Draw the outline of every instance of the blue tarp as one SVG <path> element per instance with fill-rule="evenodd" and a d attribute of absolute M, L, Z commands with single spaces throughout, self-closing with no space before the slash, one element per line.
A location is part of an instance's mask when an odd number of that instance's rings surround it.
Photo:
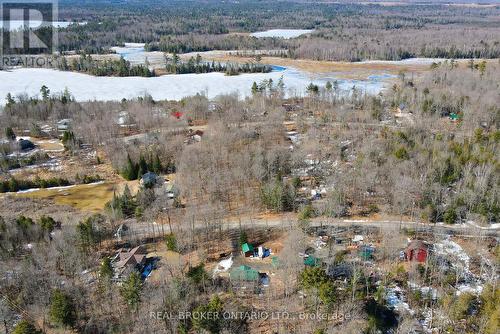
<path fill-rule="evenodd" d="M 141 274 L 142 279 L 144 279 L 148 277 L 153 269 L 153 265 L 154 264 L 150 263 L 146 265 Z"/>

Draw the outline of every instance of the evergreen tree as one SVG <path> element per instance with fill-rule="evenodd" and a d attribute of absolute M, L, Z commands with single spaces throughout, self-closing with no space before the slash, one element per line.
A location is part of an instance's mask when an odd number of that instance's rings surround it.
<path fill-rule="evenodd" d="M 88 251 L 90 247 L 91 248 L 97 245 L 100 241 L 100 234 L 98 229 L 98 225 L 104 221 L 104 217 L 100 214 L 96 214 L 89 217 L 84 220 L 77 225 L 77 234 L 80 245 L 84 251 Z"/>
<path fill-rule="evenodd" d="M 113 269 L 111 264 L 111 260 L 109 257 L 105 257 L 102 262 L 100 267 L 99 274 L 99 278 L 102 280 L 108 280 L 112 278 L 113 276 Z"/>
<path fill-rule="evenodd" d="M 254 81 L 251 88 L 252 94 L 255 94 L 259 92 L 259 88 L 256 82 Z"/>
<path fill-rule="evenodd" d="M 248 238 L 246 233 L 243 229 L 241 232 L 240 230 L 239 239 L 239 247 L 241 248 L 243 244 L 247 243 L 248 242 Z"/>
<path fill-rule="evenodd" d="M 128 153 L 127 155 L 127 160 L 125 169 L 122 171 L 121 175 L 127 180 L 133 180 L 137 179 L 138 173 L 138 165 L 133 162 Z"/>
<path fill-rule="evenodd" d="M 10 107 L 14 105 L 15 103 L 15 101 L 11 94 L 12 93 L 8 93 L 6 97 L 6 107 Z"/>
<path fill-rule="evenodd" d="M 57 224 L 53 218 L 49 216 L 42 216 L 39 221 L 39 224 L 42 229 L 48 233 L 50 233 L 53 231 Z"/>
<path fill-rule="evenodd" d="M 58 289 L 53 291 L 51 298 L 50 310 L 49 312 L 51 321 L 55 324 L 62 326 L 73 326 L 76 320 L 75 308 L 72 300 L 70 296 L 66 294 L 62 291 Z"/>
<path fill-rule="evenodd" d="M 41 90 L 40 88 L 41 97 L 42 95 L 42 100 L 47 101 L 49 99 L 50 95 L 50 90 L 46 85 L 42 85 Z"/>
<path fill-rule="evenodd" d="M 201 329 L 209 332 L 210 333 L 220 333 L 223 321 L 222 317 L 198 317 L 193 320 L 193 324 L 196 329 Z M 194 313 L 197 314 L 218 314 L 222 313 L 223 309 L 223 303 L 216 294 L 210 301 L 207 305 L 201 305 L 195 308 Z"/>
<path fill-rule="evenodd" d="M 148 165 L 143 155 L 142 154 L 140 155 L 139 164 L 137 178 L 138 179 L 140 179 L 144 174 L 148 172 L 149 168 L 148 169 Z"/>
<path fill-rule="evenodd" d="M 325 86 L 325 88 L 327 91 L 331 91 L 333 86 L 331 82 L 329 81 L 328 80 Z"/>
<path fill-rule="evenodd" d="M 7 139 L 11 140 L 15 140 L 16 138 L 16 136 L 12 128 L 11 127 L 7 127 L 5 130 L 5 135 Z"/>
<path fill-rule="evenodd" d="M 318 93 L 319 91 L 319 87 L 311 82 L 306 88 L 307 92 L 311 95 L 314 95 Z"/>
<path fill-rule="evenodd" d="M 66 87 L 63 92 L 63 93 L 61 97 L 61 103 L 66 104 L 73 101 L 73 98 L 68 88 Z"/>
<path fill-rule="evenodd" d="M 142 282 L 139 273 L 133 271 L 123 283 L 120 292 L 122 296 L 131 309 L 136 310 L 140 301 L 140 295 L 142 288 Z"/>
<path fill-rule="evenodd" d="M 153 171 L 158 174 L 162 172 L 163 171 L 160 159 L 159 158 L 158 154 L 156 154 L 153 164 Z"/>

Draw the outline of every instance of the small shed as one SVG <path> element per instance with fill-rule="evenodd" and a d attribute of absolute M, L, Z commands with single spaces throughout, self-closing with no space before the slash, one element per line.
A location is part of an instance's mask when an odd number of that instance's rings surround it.
<path fill-rule="evenodd" d="M 244 257 L 248 257 L 254 254 L 254 249 L 253 245 L 248 243 L 244 243 L 242 246 L 242 253 L 246 256 Z"/>
<path fill-rule="evenodd" d="M 259 278 L 259 272 L 256 270 L 250 267 L 245 265 L 241 265 L 241 266 L 235 268 L 230 271 L 230 280 L 235 281 L 258 282 Z"/>
<path fill-rule="evenodd" d="M 412 240 L 408 245 L 405 250 L 406 261 L 410 261 L 425 262 L 427 258 L 428 254 L 428 246 L 424 241 L 420 240 Z"/>

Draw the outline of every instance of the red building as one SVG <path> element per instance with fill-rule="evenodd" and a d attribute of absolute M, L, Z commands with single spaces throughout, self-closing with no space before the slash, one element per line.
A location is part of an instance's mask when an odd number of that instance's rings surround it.
<path fill-rule="evenodd" d="M 414 261 L 421 262 L 421 263 L 426 261 L 428 254 L 428 245 L 421 240 L 412 240 L 407 247 L 405 251 L 406 259 L 408 261 Z"/>

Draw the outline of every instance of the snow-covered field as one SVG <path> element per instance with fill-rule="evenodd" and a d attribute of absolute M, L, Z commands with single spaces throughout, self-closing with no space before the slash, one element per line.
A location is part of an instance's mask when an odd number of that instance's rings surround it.
<path fill-rule="evenodd" d="M 299 37 L 299 36 L 313 32 L 315 30 L 301 29 L 272 29 L 270 30 L 252 33 L 251 36 L 258 38 L 272 37 L 288 39 Z"/>
<path fill-rule="evenodd" d="M 430 65 L 433 63 L 437 63 L 445 61 L 449 59 L 441 58 L 406 58 L 408 59 L 398 60 L 368 60 L 357 62 L 357 64 L 377 64 L 410 65 Z"/>
<path fill-rule="evenodd" d="M 49 69 L 38 69 L 20 68 L 8 71 L 0 71 L 0 97 L 5 97 L 9 92 L 14 96 L 25 93 L 31 96 L 37 96 L 42 85 L 48 86 L 52 93 L 62 92 L 67 87 L 78 101 L 99 100 L 121 100 L 122 98 L 131 99 L 148 93 L 155 99 L 164 99 L 177 100 L 200 93 L 204 93 L 210 98 L 223 94 L 238 93 L 240 97 L 250 95 L 252 83 L 261 81 L 265 79 L 271 79 L 276 83 L 282 75 L 287 96 L 304 95 L 306 87 L 311 81 L 323 87 L 328 80 L 332 81 L 336 79 L 333 75 L 328 75 L 311 77 L 308 73 L 289 68 L 268 73 L 243 74 L 235 76 L 226 76 L 222 73 L 167 75 L 152 78 L 134 77 L 97 77 L 79 73 L 61 71 Z M 385 88 L 386 82 L 383 78 L 376 77 L 365 80 L 338 80 L 340 89 L 349 90 L 354 86 L 360 90 L 370 94 L 376 94 Z M 0 99 L 0 103 L 5 104 L 4 99 Z"/>

